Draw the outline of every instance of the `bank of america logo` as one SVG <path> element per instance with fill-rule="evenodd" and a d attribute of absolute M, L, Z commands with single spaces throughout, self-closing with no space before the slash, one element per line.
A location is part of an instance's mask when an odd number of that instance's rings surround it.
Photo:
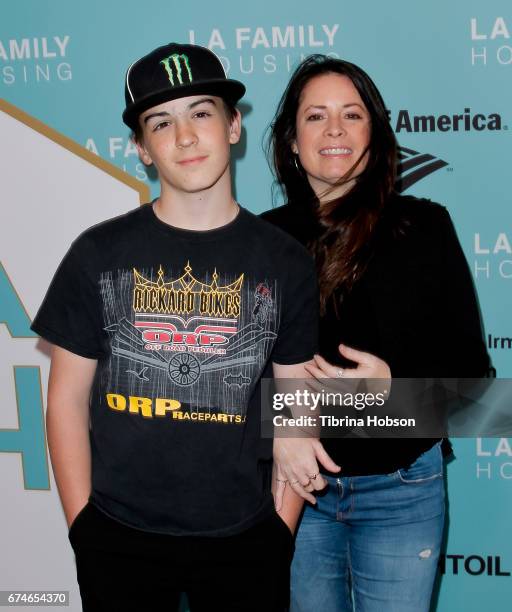
<path fill-rule="evenodd" d="M 434 172 L 449 165 L 448 162 L 435 157 L 429 154 L 423 154 L 408 148 L 403 147 L 399 147 L 398 155 L 399 159 L 398 168 L 398 174 L 396 182 L 396 188 L 398 192 L 403 192 L 417 182 Z"/>
<path fill-rule="evenodd" d="M 193 79 L 188 57 L 184 54 L 173 54 L 159 62 L 164 66 L 167 73 L 167 75 L 172 86 L 184 84 L 184 79 L 188 77 L 187 82 L 191 83 Z"/>

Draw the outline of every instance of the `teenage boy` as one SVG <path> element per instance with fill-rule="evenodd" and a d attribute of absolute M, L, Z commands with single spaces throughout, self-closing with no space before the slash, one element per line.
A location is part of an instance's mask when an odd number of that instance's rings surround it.
<path fill-rule="evenodd" d="M 126 75 L 124 121 L 134 132 L 141 160 L 156 167 L 161 185 L 161 196 L 150 204 L 87 230 L 74 242 L 58 270 L 32 328 L 54 344 L 49 385 L 47 421 L 51 457 L 75 555 L 84 611 L 142 610 L 152 612 L 175 609 L 181 590 L 188 594 L 191 610 L 273 611 L 285 608 L 288 589 L 288 569 L 293 547 L 292 534 L 275 512 L 271 492 L 271 441 L 260 438 L 259 380 L 269 359 L 278 378 L 305 377 L 303 366 L 316 351 L 316 284 L 312 261 L 300 244 L 238 205 L 231 192 L 230 147 L 240 139 L 241 117 L 235 105 L 246 90 L 240 82 L 227 79 L 219 59 L 208 48 L 174 43 L 158 48 L 131 65 Z"/>

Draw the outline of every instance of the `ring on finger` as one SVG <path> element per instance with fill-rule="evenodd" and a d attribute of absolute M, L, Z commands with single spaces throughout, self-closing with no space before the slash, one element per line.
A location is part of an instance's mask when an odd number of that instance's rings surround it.
<path fill-rule="evenodd" d="M 308 476 L 310 479 L 311 480 L 315 480 L 319 474 L 319 472 L 316 473 L 312 475 L 308 475 Z"/>
<path fill-rule="evenodd" d="M 344 370 L 341 368 L 340 368 L 336 370 L 336 377 L 339 378 L 343 377 L 344 373 Z"/>
<path fill-rule="evenodd" d="M 276 481 L 280 483 L 285 483 L 289 481 L 286 479 L 282 479 L 276 478 Z"/>

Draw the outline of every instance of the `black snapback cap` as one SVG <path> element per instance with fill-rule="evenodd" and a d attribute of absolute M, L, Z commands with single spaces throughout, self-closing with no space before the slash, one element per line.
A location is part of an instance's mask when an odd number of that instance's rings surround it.
<path fill-rule="evenodd" d="M 139 115 L 147 109 L 167 101 L 192 95 L 207 94 L 218 96 L 235 105 L 245 92 L 245 87 L 241 82 L 227 78 L 221 62 L 213 52 L 202 46 L 186 44 L 170 43 L 156 49 L 133 63 L 127 71 L 125 82 L 125 95 L 126 107 L 123 113 L 123 120 L 132 130 L 136 129 Z"/>

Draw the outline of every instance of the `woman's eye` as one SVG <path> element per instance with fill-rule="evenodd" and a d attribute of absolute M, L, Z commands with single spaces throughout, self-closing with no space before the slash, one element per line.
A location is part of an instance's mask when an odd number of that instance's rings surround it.
<path fill-rule="evenodd" d="M 344 116 L 348 119 L 356 120 L 362 118 L 360 117 L 362 116 L 357 113 L 349 113 Z"/>
<path fill-rule="evenodd" d="M 322 119 L 323 117 L 320 113 L 317 113 L 307 116 L 306 120 L 309 121 L 317 121 Z"/>

